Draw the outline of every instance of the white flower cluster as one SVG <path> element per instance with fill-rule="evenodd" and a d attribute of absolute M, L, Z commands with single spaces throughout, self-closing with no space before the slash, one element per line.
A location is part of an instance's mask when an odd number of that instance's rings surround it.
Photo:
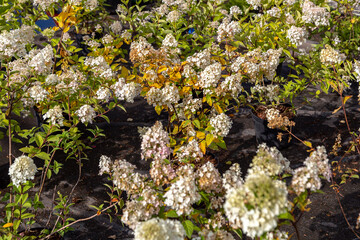
<path fill-rule="evenodd" d="M 141 90 L 140 85 L 134 82 L 126 83 L 124 78 L 119 78 L 119 80 L 111 87 L 113 90 L 116 96 L 119 100 L 124 100 L 130 103 L 132 103 L 134 102 L 134 98 L 138 96 L 140 93 Z"/>
<path fill-rule="evenodd" d="M 91 71 L 93 71 L 95 75 L 96 76 L 102 78 L 108 79 L 112 79 L 114 75 L 114 73 L 109 65 L 103 56 L 99 56 L 95 58 L 93 57 L 87 57 L 84 62 L 85 65 L 89 67 L 90 67 Z"/>
<path fill-rule="evenodd" d="M 306 23 L 311 23 L 315 24 L 316 27 L 329 25 L 330 14 L 327 10 L 327 9 L 323 7 L 319 7 L 309 0 L 305 0 L 303 4 L 302 5 L 302 11 L 303 15 L 302 16 L 302 20 Z"/>
<path fill-rule="evenodd" d="M 34 42 L 34 37 L 35 35 L 34 28 L 30 26 L 24 25 L 22 25 L 21 28 L 8 31 L 2 31 L 0 35 L 0 60 L 7 58 L 10 58 L 16 55 L 19 57 L 24 57 L 26 54 L 26 50 L 25 46 Z"/>
<path fill-rule="evenodd" d="M 49 8 L 53 3 L 57 3 L 59 1 L 57 0 L 33 0 L 33 5 L 37 7 L 38 5 L 41 9 L 45 10 Z"/>
<path fill-rule="evenodd" d="M 239 74 L 232 74 L 234 75 L 227 76 L 223 82 L 221 82 L 220 87 L 220 89 L 217 89 L 218 95 L 226 95 L 226 93 L 230 93 L 232 97 L 237 98 L 239 95 L 243 90 L 243 88 L 241 84 L 241 75 Z"/>
<path fill-rule="evenodd" d="M 169 13 L 169 8 L 167 4 L 161 4 L 159 7 L 154 9 L 154 12 L 160 16 L 161 17 L 162 17 L 167 14 Z"/>
<path fill-rule="evenodd" d="M 360 82 L 360 62 L 355 60 L 353 64 L 354 71 L 356 74 L 357 83 L 358 82 Z"/>
<path fill-rule="evenodd" d="M 145 176 L 138 173 L 134 171 L 136 168 L 136 166 L 130 163 L 125 160 L 115 160 L 112 165 L 112 168 L 113 182 L 117 188 L 118 187 L 121 191 L 126 191 L 132 198 L 136 198 L 144 188 L 145 186 Z"/>
<path fill-rule="evenodd" d="M 47 85 L 54 85 L 58 83 L 59 83 L 59 77 L 55 74 L 51 74 L 47 76 L 45 82 Z"/>
<path fill-rule="evenodd" d="M 202 108 L 202 99 L 200 98 L 193 98 L 192 95 L 187 95 L 183 100 L 183 110 L 185 113 L 190 112 L 191 114 L 195 114 L 198 110 Z"/>
<path fill-rule="evenodd" d="M 102 155 L 99 160 L 99 169 L 100 167 L 99 175 L 103 175 L 105 173 L 111 173 L 112 166 L 112 162 L 110 158 L 104 155 Z"/>
<path fill-rule="evenodd" d="M 180 222 L 176 220 L 171 220 L 167 219 L 165 220 L 157 218 L 153 218 L 145 222 L 140 223 L 135 230 L 135 240 L 183 240 L 186 235 L 184 228 Z"/>
<path fill-rule="evenodd" d="M 177 152 L 177 156 L 179 161 L 192 160 L 199 161 L 202 157 L 203 159 L 203 154 L 199 146 L 199 143 L 194 139 L 184 146 L 181 146 Z"/>
<path fill-rule="evenodd" d="M 110 89 L 105 87 L 102 87 L 102 86 L 97 90 L 96 95 L 96 99 L 97 99 L 101 101 L 108 102 L 110 100 L 111 94 Z"/>
<path fill-rule="evenodd" d="M 163 129 L 162 123 L 157 121 L 154 126 L 153 126 L 149 129 L 147 131 L 142 137 L 142 141 L 141 146 L 142 154 L 141 154 L 143 159 L 149 159 L 149 158 L 162 160 L 168 157 L 170 153 L 169 142 L 169 138 L 168 133 L 164 130 Z"/>
<path fill-rule="evenodd" d="M 58 105 L 56 105 L 45 114 L 43 115 L 43 119 L 46 120 L 46 119 L 50 119 L 50 121 L 53 125 L 58 124 L 61 126 L 63 126 L 64 117 L 63 116 L 61 107 Z"/>
<path fill-rule="evenodd" d="M 204 49 L 203 51 L 193 54 L 195 55 L 190 56 L 187 58 L 187 62 L 189 62 L 189 64 L 194 65 L 198 68 L 200 69 L 204 69 L 209 65 L 211 64 L 211 54 L 209 49 Z"/>
<path fill-rule="evenodd" d="M 320 145 L 316 150 L 316 151 L 312 153 L 310 157 L 309 157 L 304 161 L 305 166 L 297 169 L 294 171 L 294 175 L 291 184 L 294 190 L 298 195 L 305 191 L 306 189 L 310 189 L 311 191 L 315 191 L 321 189 L 321 180 L 319 176 L 320 175 L 324 176 L 329 182 L 331 174 L 331 169 L 328 160 L 325 147 Z"/>
<path fill-rule="evenodd" d="M 244 182 L 241 176 L 242 174 L 240 166 L 238 163 L 234 163 L 223 175 L 223 180 L 222 178 L 223 186 L 227 192 L 231 189 L 234 188 L 239 188 L 243 183 Z"/>
<path fill-rule="evenodd" d="M 96 117 L 96 113 L 94 109 L 89 105 L 86 104 L 86 105 L 81 106 L 80 109 L 76 110 L 75 113 L 79 118 L 82 123 L 92 123 L 93 119 Z"/>
<path fill-rule="evenodd" d="M 140 193 L 140 198 L 136 199 L 132 199 L 132 200 L 127 202 L 126 206 L 123 210 L 123 214 L 121 220 L 131 228 L 136 229 L 139 224 L 143 221 L 149 220 L 153 215 L 157 215 L 159 213 L 160 209 L 163 205 L 163 203 L 158 194 L 156 190 L 150 188 L 146 188 Z"/>
<path fill-rule="evenodd" d="M 39 85 L 34 85 L 36 86 L 32 86 L 28 91 L 29 96 L 37 103 L 41 102 L 42 101 L 46 98 L 49 93 L 43 88 Z"/>
<path fill-rule="evenodd" d="M 171 23 L 177 22 L 180 18 L 181 17 L 181 13 L 179 11 L 175 10 L 174 10 L 170 12 L 169 12 L 167 16 L 167 21 Z"/>
<path fill-rule="evenodd" d="M 222 191 L 222 179 L 218 170 L 211 162 L 207 162 L 207 163 L 203 165 L 198 169 L 196 173 L 198 178 L 198 185 L 200 190 L 203 190 L 208 193 L 215 192 L 213 193 L 218 193 Z"/>
<path fill-rule="evenodd" d="M 276 73 L 276 69 L 280 62 L 280 57 L 282 53 L 283 49 L 281 48 L 276 50 L 270 49 L 265 52 L 261 52 L 261 48 L 257 48 L 256 50 L 250 51 L 244 55 L 239 57 L 235 59 L 231 66 L 231 71 L 237 72 L 242 69 L 244 73 L 255 84 L 256 80 L 263 79 L 263 74 L 267 79 L 272 80 Z"/>
<path fill-rule="evenodd" d="M 211 135 L 212 134 L 216 136 L 220 136 L 224 137 L 227 136 L 231 128 L 232 124 L 230 117 L 228 117 L 225 113 L 221 113 L 221 114 L 215 116 L 211 118 L 210 119 L 210 125 L 215 129 L 211 131 Z"/>
<path fill-rule="evenodd" d="M 175 171 L 170 163 L 166 163 L 163 159 L 156 159 L 152 161 L 150 171 L 150 175 L 156 185 L 160 186 L 161 185 L 167 184 L 176 177 L 176 175 Z"/>
<path fill-rule="evenodd" d="M 178 45 L 178 43 L 174 36 L 170 33 L 169 34 L 168 33 L 162 42 L 162 46 L 165 47 L 176 48 Z"/>
<path fill-rule="evenodd" d="M 121 32 L 123 27 L 122 26 L 121 22 L 119 21 L 115 21 L 110 25 L 110 29 L 113 30 L 111 31 L 117 35 L 119 35 Z"/>
<path fill-rule="evenodd" d="M 298 0 L 284 0 L 284 3 L 290 6 L 294 4 L 296 4 L 294 3 Z"/>
<path fill-rule="evenodd" d="M 231 7 L 230 8 L 230 15 L 234 16 L 241 15 L 243 14 L 242 10 L 238 7 L 240 6 L 235 5 Z"/>
<path fill-rule="evenodd" d="M 280 18 L 281 14 L 281 11 L 278 7 L 274 7 L 267 11 L 267 14 L 269 14 L 269 16 L 277 18 Z"/>
<path fill-rule="evenodd" d="M 257 154 L 253 159 L 251 164 L 250 165 L 249 173 L 247 174 L 258 173 L 265 174 L 271 176 L 275 176 L 280 174 L 285 171 L 290 174 L 292 171 L 290 167 L 290 163 L 281 153 L 276 147 L 272 147 L 270 148 L 264 143 L 258 146 Z"/>
<path fill-rule="evenodd" d="M 191 213 L 193 209 L 191 204 L 193 204 L 201 199 L 199 192 L 198 194 L 198 189 L 195 183 L 195 174 L 192 167 L 189 165 L 185 165 L 178 170 L 179 177 L 177 181 L 171 185 L 169 190 L 164 194 L 165 202 L 163 203 L 176 211 L 178 215 L 183 215 L 183 214 L 187 215 Z"/>
<path fill-rule="evenodd" d="M 257 173 L 248 175 L 243 185 L 238 188 L 230 190 L 226 197 L 226 201 L 224 205 L 225 213 L 229 220 L 230 224 L 233 228 L 242 228 L 245 233 L 252 238 L 259 237 L 265 233 L 273 230 L 277 225 L 278 215 L 286 212 L 289 206 L 287 198 L 287 191 L 286 184 L 283 182 L 278 180 L 274 180 L 266 174 Z"/>
<path fill-rule="evenodd" d="M 287 36 L 286 36 L 293 45 L 297 46 L 297 47 L 306 42 L 306 38 L 308 37 L 308 33 L 306 29 L 302 27 L 291 26 L 290 29 L 287 30 Z"/>
<path fill-rule="evenodd" d="M 10 83 L 13 84 L 18 83 L 22 83 L 24 80 L 24 78 L 28 78 L 30 76 L 31 72 L 27 62 L 26 59 L 25 59 L 20 58 L 8 63 L 8 65 L 10 72 L 14 72 L 10 75 Z"/>
<path fill-rule="evenodd" d="M 38 74 L 49 74 L 51 71 L 54 63 L 53 60 L 54 56 L 53 49 L 51 46 L 52 45 L 47 45 L 46 47 L 41 50 L 34 56 L 32 58 L 29 62 L 29 66 L 33 68 Z M 28 54 L 31 55 L 31 52 Z"/>
<path fill-rule="evenodd" d="M 247 3 L 252 6 L 254 10 L 256 10 L 261 7 L 262 3 L 261 5 L 261 0 L 246 0 Z"/>
<path fill-rule="evenodd" d="M 216 62 L 206 67 L 200 74 L 200 78 L 196 84 L 196 86 L 198 86 L 204 89 L 208 88 L 212 88 L 216 87 L 221 77 L 222 67 L 220 63 Z"/>
<path fill-rule="evenodd" d="M 34 179 L 34 177 L 37 171 L 37 167 L 34 163 L 33 159 L 24 155 L 15 159 L 14 163 L 10 166 L 9 171 L 9 175 L 11 178 L 12 183 L 16 186 L 18 186 L 23 183 L 24 183 L 28 180 L 30 180 Z"/>
<path fill-rule="evenodd" d="M 146 61 L 145 60 L 155 51 L 151 44 L 147 42 L 147 41 L 144 37 L 140 37 L 138 41 L 134 41 L 131 43 L 130 50 L 130 58 L 132 62 L 133 63 Z"/>
<path fill-rule="evenodd" d="M 180 97 L 179 92 L 177 87 L 172 85 L 166 85 L 164 88 L 160 89 L 153 87 L 147 92 L 146 97 L 147 98 L 147 102 L 155 107 L 156 106 L 161 106 L 166 105 L 170 107 L 172 106 L 170 105 L 177 103 L 180 99 Z"/>
<path fill-rule="evenodd" d="M 338 51 L 334 49 L 330 46 L 329 45 L 325 45 L 325 49 L 322 49 L 320 53 L 320 60 L 323 64 L 328 65 L 334 65 L 339 64 L 346 59 L 346 58 L 345 54 L 342 54 Z"/>
<path fill-rule="evenodd" d="M 241 32 L 241 28 L 240 27 L 239 22 L 235 21 L 231 21 L 231 22 L 226 18 L 225 18 L 218 28 L 217 35 L 217 41 L 220 42 L 224 41 L 225 40 L 233 40 L 233 39 L 236 34 Z"/>

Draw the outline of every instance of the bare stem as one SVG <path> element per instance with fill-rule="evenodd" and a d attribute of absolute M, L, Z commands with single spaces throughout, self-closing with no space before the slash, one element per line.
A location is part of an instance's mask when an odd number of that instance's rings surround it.
<path fill-rule="evenodd" d="M 117 202 L 112 204 L 111 205 L 99 212 L 98 212 L 95 214 L 89 217 L 85 218 L 79 219 L 66 225 L 59 229 L 51 233 L 45 237 L 40 239 L 40 240 L 44 240 L 49 238 L 54 234 L 59 232 L 60 231 L 65 230 L 63 229 L 67 228 L 76 223 L 89 220 L 99 215 L 107 210 L 111 208 L 117 204 Z"/>

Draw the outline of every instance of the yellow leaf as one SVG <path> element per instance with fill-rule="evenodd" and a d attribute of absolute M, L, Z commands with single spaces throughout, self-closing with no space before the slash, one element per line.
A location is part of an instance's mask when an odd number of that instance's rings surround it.
<path fill-rule="evenodd" d="M 204 139 L 205 137 L 205 133 L 203 132 L 198 131 L 196 134 L 196 136 L 200 139 Z"/>
<path fill-rule="evenodd" d="M 343 99 L 343 103 L 344 105 L 347 101 L 348 100 L 352 97 L 351 95 L 349 96 L 345 96 Z"/>
<path fill-rule="evenodd" d="M 206 144 L 209 146 L 212 142 L 214 138 L 215 137 L 211 134 L 207 134 L 206 137 Z"/>
<path fill-rule="evenodd" d="M 129 77 L 128 76 L 128 69 L 126 67 L 122 66 L 121 72 L 121 76 L 125 78 Z"/>
<path fill-rule="evenodd" d="M 312 143 L 307 141 L 304 141 L 304 144 L 310 148 L 312 148 Z"/>
<path fill-rule="evenodd" d="M 334 114 L 339 111 L 342 107 L 341 105 L 340 107 L 339 107 L 332 112 L 332 114 Z"/>
<path fill-rule="evenodd" d="M 159 67 L 158 71 L 156 72 L 160 73 L 168 69 L 167 67 L 163 65 L 164 66 Z"/>
<path fill-rule="evenodd" d="M 3 225 L 3 229 L 4 228 L 12 227 L 13 225 L 13 223 L 7 223 Z"/>
<path fill-rule="evenodd" d="M 206 152 L 206 145 L 205 141 L 201 141 L 199 145 L 200 145 L 200 149 L 201 149 L 204 155 Z"/>
<path fill-rule="evenodd" d="M 219 114 L 223 113 L 223 111 L 219 105 L 215 103 L 214 106 L 214 107 Z"/>

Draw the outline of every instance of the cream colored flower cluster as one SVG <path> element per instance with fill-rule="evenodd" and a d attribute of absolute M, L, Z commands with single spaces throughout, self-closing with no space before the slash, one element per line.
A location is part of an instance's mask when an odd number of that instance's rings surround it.
<path fill-rule="evenodd" d="M 193 211 L 192 204 L 200 200 L 201 196 L 198 192 L 198 188 L 196 185 L 196 175 L 193 169 L 190 165 L 185 165 L 178 170 L 178 174 L 179 178 L 176 182 L 171 185 L 169 190 L 164 194 L 165 201 L 165 205 L 170 207 L 176 211 L 178 215 L 188 215 Z"/>
<path fill-rule="evenodd" d="M 288 159 L 286 159 L 276 147 L 269 147 L 264 143 L 259 145 L 256 156 L 253 158 L 248 174 L 258 173 L 265 174 L 269 176 L 275 176 L 280 174 L 284 172 L 291 173 L 292 171 L 290 167 L 290 163 Z"/>
<path fill-rule="evenodd" d="M 119 78 L 117 82 L 111 86 L 111 88 L 114 92 L 116 96 L 119 100 L 124 100 L 127 102 L 132 103 L 134 102 L 134 98 L 138 96 L 139 95 L 141 91 L 141 87 L 136 83 L 134 82 L 126 83 L 124 78 Z"/>
<path fill-rule="evenodd" d="M 163 127 L 162 123 L 157 121 L 154 126 L 153 126 L 149 129 L 147 131 L 142 137 L 142 141 L 141 146 L 142 153 L 141 154 L 143 159 L 160 159 L 162 160 L 168 157 L 170 153 L 170 148 L 169 146 L 170 142 L 168 134 L 164 129 L 163 131 Z"/>
<path fill-rule="evenodd" d="M 156 190 L 149 188 L 145 188 L 140 194 L 138 199 L 134 199 L 134 198 L 126 203 L 126 207 L 123 210 L 123 214 L 121 218 L 122 222 L 123 222 L 133 229 L 137 229 L 138 226 L 142 224 L 141 221 L 146 221 L 150 219 L 153 215 L 157 215 L 159 212 L 161 207 L 164 205 L 158 194 Z"/>
<path fill-rule="evenodd" d="M 199 161 L 202 157 L 203 159 L 203 154 L 201 150 L 198 142 L 194 139 L 187 144 L 188 145 L 181 146 L 177 152 L 177 156 L 179 161 L 184 161 L 188 160 L 193 161 Z"/>
<path fill-rule="evenodd" d="M 84 62 L 85 65 L 89 67 L 90 67 L 91 71 L 93 71 L 95 75 L 101 78 L 107 79 L 111 79 L 114 77 L 114 73 L 109 65 L 103 56 L 99 56 L 95 58 L 93 57 L 87 57 Z"/>
<path fill-rule="evenodd" d="M 339 64 L 344 61 L 346 57 L 345 54 L 342 54 L 338 51 L 334 49 L 329 45 L 325 45 L 325 49 L 322 49 L 320 53 L 320 60 L 323 64 L 328 65 L 334 65 Z"/>
<path fill-rule="evenodd" d="M 289 27 L 291 28 L 287 30 L 287 37 L 291 43 L 297 47 L 306 42 L 307 36 L 308 38 L 308 33 L 306 29 L 302 27 L 297 27 L 293 25 L 293 26 Z"/>
<path fill-rule="evenodd" d="M 302 5 L 302 11 L 303 15 L 302 16 L 302 20 L 307 23 L 311 23 L 315 24 L 316 27 L 323 26 L 329 26 L 330 12 L 328 12 L 326 8 L 317 6 L 313 2 L 309 0 L 305 0 Z"/>
<path fill-rule="evenodd" d="M 176 220 L 168 220 L 170 219 L 165 220 L 157 218 L 153 218 L 145 222 L 140 223 L 138 227 L 135 230 L 135 240 L 183 240 L 186 235 L 184 228 L 180 222 Z"/>
<path fill-rule="evenodd" d="M 231 66 L 231 70 L 235 72 L 242 70 L 242 73 L 246 75 L 250 80 L 250 81 L 255 83 L 258 80 L 262 80 L 264 74 L 267 79 L 271 80 L 275 77 L 276 69 L 280 62 L 280 57 L 284 49 L 280 48 L 276 50 L 270 49 L 265 52 L 261 52 L 260 48 L 248 52 L 242 56 L 235 59 Z"/>
<path fill-rule="evenodd" d="M 146 97 L 148 104 L 155 106 L 153 107 L 159 106 L 163 106 L 165 105 L 172 108 L 172 104 L 176 104 L 180 99 L 179 91 L 177 87 L 174 85 L 167 85 L 161 89 L 154 87 L 150 88 L 150 90 L 146 93 Z"/>
<path fill-rule="evenodd" d="M 58 125 L 63 126 L 64 117 L 63 116 L 61 107 L 58 105 L 55 106 L 43 115 L 43 118 L 44 120 L 49 119 L 51 123 L 51 124 L 55 125 L 56 124 L 60 124 Z"/>
<path fill-rule="evenodd" d="M 238 21 L 230 21 L 229 19 L 225 18 L 221 24 L 219 25 L 217 33 L 217 40 L 219 43 L 226 40 L 230 41 L 234 39 L 235 35 L 241 32 L 241 29 Z"/>
<path fill-rule="evenodd" d="M 13 57 L 16 55 L 19 57 L 23 57 L 25 56 L 27 52 L 25 47 L 29 44 L 33 43 L 35 34 L 34 29 L 33 27 L 25 25 L 22 25 L 21 28 L 8 31 L 2 31 L 0 35 L 0 60 Z"/>
<path fill-rule="evenodd" d="M 320 175 L 324 176 L 330 182 L 331 172 L 331 168 L 327 157 L 326 150 L 324 146 L 319 146 L 304 162 L 305 166 L 299 168 L 295 170 L 291 185 L 295 192 L 299 195 L 307 189 L 314 191 L 321 189 L 321 182 Z"/>
<path fill-rule="evenodd" d="M 26 183 L 27 180 L 31 180 L 35 178 L 34 177 L 37 171 L 37 167 L 34 163 L 33 159 L 27 156 L 23 155 L 15 159 L 14 163 L 10 166 L 9 171 L 9 175 L 13 184 L 18 187 L 21 184 Z"/>
<path fill-rule="evenodd" d="M 247 176 L 245 183 L 238 188 L 230 190 L 226 197 L 226 201 L 224 205 L 225 213 L 229 220 L 232 227 L 236 229 L 241 227 L 247 235 L 254 238 L 259 237 L 265 233 L 274 230 L 277 225 L 278 216 L 288 210 L 289 204 L 287 198 L 287 191 L 286 184 L 283 182 L 278 180 L 274 180 L 266 174 L 260 173 L 255 173 Z"/>
<path fill-rule="evenodd" d="M 220 174 L 218 170 L 211 162 L 207 162 L 207 163 L 203 165 L 197 170 L 196 175 L 197 173 L 197 178 L 199 189 L 204 191 L 208 193 L 215 192 L 213 193 L 218 193 L 222 192 L 222 179 Z"/>
<path fill-rule="evenodd" d="M 232 126 L 232 121 L 229 116 L 228 117 L 225 113 L 221 113 L 221 114 L 215 116 L 211 118 L 210 119 L 209 124 L 215 129 L 211 131 L 211 135 L 212 134 L 216 136 L 220 136 L 224 137 L 227 136 Z"/>
<path fill-rule="evenodd" d="M 89 105 L 86 104 L 82 106 L 81 105 L 80 109 L 76 110 L 75 113 L 79 118 L 82 123 L 92 123 L 94 118 L 96 117 L 96 113 L 94 109 L 94 108 Z"/>

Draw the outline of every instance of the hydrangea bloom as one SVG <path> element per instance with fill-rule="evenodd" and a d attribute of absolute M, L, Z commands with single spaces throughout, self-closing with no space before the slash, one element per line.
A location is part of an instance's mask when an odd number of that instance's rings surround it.
<path fill-rule="evenodd" d="M 286 37 L 288 38 L 290 42 L 296 46 L 299 46 L 305 42 L 307 37 L 308 37 L 308 33 L 305 28 L 301 27 L 291 26 L 290 29 L 287 30 L 287 35 Z"/>
<path fill-rule="evenodd" d="M 221 114 L 215 116 L 210 119 L 210 125 L 215 129 L 211 131 L 211 134 L 220 136 L 224 137 L 227 136 L 231 128 L 232 124 L 230 117 L 228 117 L 225 113 L 221 113 Z"/>
<path fill-rule="evenodd" d="M 327 45 L 325 45 L 325 49 L 322 49 L 320 53 L 320 60 L 323 64 L 328 65 L 332 65 L 339 64 L 343 61 L 344 61 L 346 57 L 344 54 L 340 54 L 338 51 L 334 50 L 331 46 Z"/>
<path fill-rule="evenodd" d="M 244 184 L 238 188 L 232 190 L 227 194 L 224 206 L 225 212 L 230 222 L 230 225 L 235 228 L 242 228 L 247 235 L 253 238 L 259 237 L 266 232 L 272 231 L 277 225 L 278 215 L 286 212 L 289 206 L 287 198 L 287 191 L 286 184 L 278 180 L 273 180 L 267 175 L 259 173 L 248 175 Z"/>
<path fill-rule="evenodd" d="M 143 159 L 147 159 L 151 158 L 156 159 L 164 159 L 168 157 L 170 153 L 169 143 L 170 143 L 169 137 L 167 132 L 163 130 L 163 127 L 161 122 L 156 122 L 154 126 L 153 126 L 149 129 L 147 131 L 142 137 L 142 141 L 141 146 L 142 154 L 141 154 Z"/>
<path fill-rule="evenodd" d="M 16 186 L 19 186 L 20 184 L 24 183 L 28 180 L 30 180 L 34 179 L 34 177 L 37 171 L 37 168 L 32 158 L 23 155 L 15 159 L 14 163 L 10 166 L 9 170 L 9 174 L 11 178 L 12 183 Z"/>
<path fill-rule="evenodd" d="M 322 146 L 318 146 L 315 152 L 312 153 L 310 157 L 307 158 L 304 162 L 305 166 L 297 169 L 294 172 L 294 176 L 293 176 L 291 185 L 294 190 L 298 195 L 305 191 L 306 189 L 310 189 L 311 191 L 315 191 L 321 189 L 321 182 L 320 175 L 324 176 L 330 182 L 331 173 L 331 169 L 326 152 L 326 148 Z"/>
<path fill-rule="evenodd" d="M 75 113 L 79 118 L 82 123 L 92 123 L 93 120 L 96 116 L 95 110 L 89 105 L 83 105 L 76 111 L 75 112 Z"/>
<path fill-rule="evenodd" d="M 47 45 L 46 47 L 39 51 L 36 55 L 32 57 L 29 63 L 29 66 L 33 68 L 36 72 L 38 74 L 49 74 L 51 71 L 54 63 L 53 60 L 54 56 L 53 49 L 51 45 Z M 32 55 L 30 51 L 29 55 Z M 35 50 L 34 53 L 36 53 Z"/>
<path fill-rule="evenodd" d="M 198 142 L 194 139 L 187 144 L 188 145 L 182 146 L 181 146 L 177 152 L 177 156 L 180 162 L 181 161 L 188 160 L 192 160 L 199 161 L 203 156 L 203 154 L 201 150 Z"/>
<path fill-rule="evenodd" d="M 31 98 L 34 99 L 35 102 L 38 103 L 42 101 L 47 97 L 48 93 L 48 92 L 39 85 L 35 85 L 28 90 L 30 92 L 28 92 Z"/>
<path fill-rule="evenodd" d="M 242 172 L 241 171 L 240 166 L 238 163 L 234 163 L 223 175 L 223 180 L 222 178 L 223 186 L 227 192 L 229 190 L 234 188 L 238 188 L 242 185 L 244 181 L 241 176 L 242 176 Z"/>
<path fill-rule="evenodd" d="M 250 165 L 249 174 L 251 174 L 255 172 L 259 173 L 263 173 L 269 175 L 269 176 L 273 176 L 281 174 L 283 171 L 290 172 L 292 171 L 290 167 L 290 163 L 281 153 L 276 147 L 272 147 L 270 148 L 264 143 L 260 144 L 257 151 L 257 155 L 253 158 L 252 162 Z"/>
<path fill-rule="evenodd" d="M 201 168 L 197 170 L 199 189 L 209 193 L 214 192 L 218 193 L 222 191 L 222 180 L 219 172 L 211 162 L 208 162 L 202 166 L 201 167 Z"/>
<path fill-rule="evenodd" d="M 104 155 L 103 154 L 100 158 L 99 163 L 99 169 L 100 167 L 99 175 L 103 175 L 105 173 L 110 173 L 112 168 L 112 163 L 110 158 Z"/>
<path fill-rule="evenodd" d="M 43 115 L 43 119 L 50 119 L 50 122 L 53 124 L 60 124 L 58 125 L 63 126 L 64 117 L 63 116 L 61 107 L 58 105 L 56 105 L 45 114 Z"/>
<path fill-rule="evenodd" d="M 2 31 L 0 35 L 0 59 L 3 59 L 15 56 L 16 55 L 20 57 L 22 57 L 26 55 L 26 50 L 25 46 L 28 44 L 33 43 L 35 34 L 34 29 L 33 27 L 25 25 L 22 25 L 21 28 L 8 31 Z"/>
<path fill-rule="evenodd" d="M 96 94 L 96 98 L 101 101 L 108 102 L 110 100 L 111 94 L 110 90 L 109 88 L 101 87 L 97 90 Z"/>
<path fill-rule="evenodd" d="M 163 203 L 157 192 L 153 189 L 147 188 L 142 191 L 140 195 L 140 199 L 133 199 L 127 202 L 126 206 L 123 210 L 123 214 L 121 220 L 131 228 L 136 229 L 139 224 L 143 221 L 149 220 L 153 215 L 157 215 L 161 209 L 159 208 L 163 206 Z"/>
<path fill-rule="evenodd" d="M 193 169 L 190 165 L 185 165 L 178 170 L 179 179 L 174 183 L 172 184 L 170 188 L 164 195 L 165 200 L 165 204 L 170 207 L 176 211 L 178 215 L 189 214 L 193 211 L 191 205 L 200 200 L 201 196 L 198 192 L 198 189 L 195 183 L 195 175 Z"/>
<path fill-rule="evenodd" d="M 170 219 L 165 220 L 157 218 L 153 218 L 145 222 L 140 223 L 135 230 L 135 240 L 182 240 L 186 237 L 186 233 L 182 225 L 179 221 L 175 220 L 168 220 Z"/>

